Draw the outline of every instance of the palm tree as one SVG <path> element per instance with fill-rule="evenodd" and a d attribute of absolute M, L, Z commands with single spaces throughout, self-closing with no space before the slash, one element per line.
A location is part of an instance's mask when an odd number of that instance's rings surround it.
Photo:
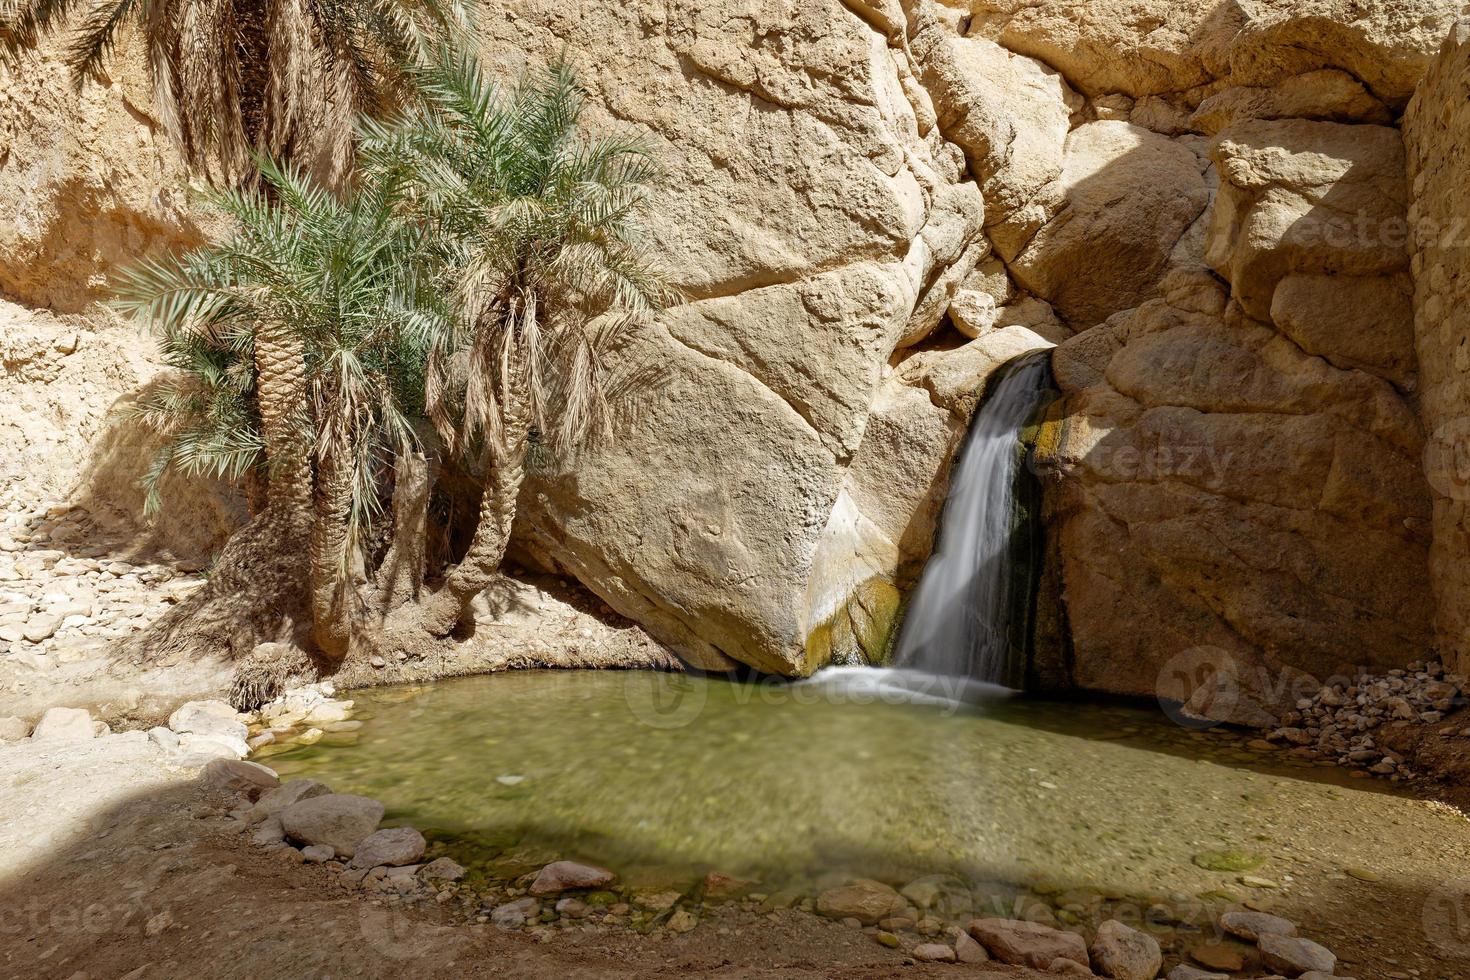
<path fill-rule="evenodd" d="M 235 223 L 229 239 L 180 256 L 141 263 L 123 276 L 118 304 L 162 329 L 169 347 L 187 351 L 206 396 L 154 406 L 161 413 L 176 409 L 179 437 L 166 446 L 159 468 L 178 465 L 220 473 L 239 472 L 264 460 L 270 471 L 268 518 L 307 531 L 313 640 L 330 665 L 345 656 L 357 616 L 356 587 L 363 578 L 363 544 L 383 508 L 389 480 L 403 459 L 419 450 L 415 420 L 424 416 L 426 365 L 451 355 L 459 332 L 435 284 L 423 227 L 400 219 L 403 181 L 382 171 L 343 195 L 331 192 L 299 171 L 258 160 L 264 188 L 217 192 L 212 199 Z M 238 361 L 252 345 L 256 355 L 258 435 L 250 427 L 256 415 L 240 410 L 241 386 L 219 352 L 225 350 Z M 300 372 L 266 364 L 258 356 L 267 336 L 275 349 L 299 352 L 288 359 Z M 230 380 L 230 387 L 211 382 L 217 373 Z M 292 406 L 290 411 L 269 412 L 267 406 Z"/>
<path fill-rule="evenodd" d="M 671 294 L 641 248 L 641 221 L 658 171 L 642 141 L 622 137 L 586 138 L 578 128 L 585 95 L 567 65 L 559 62 L 504 93 L 489 81 L 475 56 L 444 47 L 415 72 L 424 100 L 384 123 L 366 123 L 363 149 L 365 169 L 408 174 L 415 213 L 433 235 L 461 321 L 466 325 L 468 356 L 435 387 L 454 393 L 429 405 L 443 442 L 452 452 L 484 454 L 487 470 L 476 529 L 466 552 L 422 610 L 422 626 L 434 637 L 450 633 L 472 598 L 488 585 L 507 551 L 532 434 L 556 453 L 611 434 L 611 406 L 634 378 L 613 376 L 605 356 L 626 330 L 661 307 Z"/>
<path fill-rule="evenodd" d="M 78 86 L 107 62 L 125 28 L 135 28 L 143 40 L 158 113 L 188 164 L 199 172 L 227 183 L 253 178 L 252 161 L 258 154 L 311 166 L 322 178 L 335 179 L 351 168 L 354 114 L 381 111 L 406 93 L 403 66 L 412 63 L 435 38 L 450 33 L 465 22 L 467 7 L 459 0 L 99 0 L 0 0 L 0 55 L 13 59 L 73 23 L 64 52 Z"/>

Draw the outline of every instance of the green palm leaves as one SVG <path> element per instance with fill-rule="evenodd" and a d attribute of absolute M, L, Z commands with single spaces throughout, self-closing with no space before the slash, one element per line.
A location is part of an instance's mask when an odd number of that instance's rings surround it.
<path fill-rule="evenodd" d="M 500 441 L 501 404 L 507 385 L 524 388 L 536 428 L 558 449 L 608 434 L 612 403 L 628 382 L 608 372 L 606 354 L 630 325 L 660 308 L 671 294 L 645 254 L 641 222 L 659 172 L 642 141 L 626 138 L 585 139 L 579 127 L 585 97 L 568 66 L 558 62 L 506 92 L 490 82 L 476 58 L 445 47 L 414 73 L 424 100 L 388 121 L 364 124 L 363 156 L 367 169 L 411 174 L 413 205 L 419 218 L 436 231 L 449 288 L 471 332 L 467 371 L 458 379 L 463 398 L 454 432 L 439 420 L 445 440 L 460 445 L 481 436 Z M 523 362 L 524 377 L 508 378 L 505 372 Z"/>
<path fill-rule="evenodd" d="M 141 409 L 144 417 L 170 437 L 153 478 L 174 468 L 229 477 L 263 464 L 271 474 L 271 498 L 311 501 L 313 601 L 320 647 L 344 649 L 344 582 L 361 583 L 373 574 L 367 543 L 406 460 L 424 452 L 484 464 L 485 486 L 471 545 L 422 618 L 428 633 L 443 636 L 493 574 L 506 550 L 532 433 L 556 450 L 612 435 L 612 417 L 621 395 L 646 377 L 612 355 L 628 330 L 658 310 L 671 294 L 644 253 L 640 224 L 658 171 L 639 141 L 584 138 L 579 125 L 584 96 L 566 65 L 556 64 L 504 92 L 491 83 L 474 57 L 443 47 L 409 70 L 420 95 L 388 119 L 361 123 L 359 167 L 349 187 L 331 191 L 301 170 L 256 157 L 260 188 L 214 192 L 210 199 L 233 220 L 228 239 L 183 255 L 139 264 L 119 282 L 120 307 L 156 325 L 167 356 L 185 377 Z"/>
<path fill-rule="evenodd" d="M 209 199 L 234 220 L 235 231 L 226 241 L 178 256 L 141 263 L 125 273 L 118 284 L 117 306 L 155 325 L 168 361 L 185 372 L 165 399 L 147 403 L 145 417 L 171 438 L 153 472 L 157 477 L 172 466 L 229 478 L 260 462 L 265 443 L 259 430 L 259 400 L 273 395 L 253 384 L 253 346 L 262 334 L 290 337 L 305 357 L 305 392 L 282 392 L 273 397 L 300 400 L 280 407 L 301 431 L 291 444 L 315 460 L 347 460 L 354 490 L 349 518 L 353 530 L 363 530 L 377 513 L 384 470 L 417 443 L 414 419 L 424 412 L 425 371 L 436 350 L 452 348 L 456 331 L 452 312 L 438 289 L 423 227 L 400 219 L 404 185 L 393 178 L 368 182 L 356 193 L 338 196 L 322 188 L 298 171 L 261 159 L 262 188 L 215 192 Z"/>
<path fill-rule="evenodd" d="M 105 65 L 125 28 L 135 28 L 141 36 L 158 112 L 191 167 L 229 183 L 252 177 L 252 154 L 294 159 L 332 174 L 344 173 L 351 161 L 353 114 L 383 111 L 406 92 L 403 66 L 413 63 L 438 40 L 464 26 L 469 7 L 456 0 L 90 0 L 0 0 L 0 54 L 12 57 L 70 26 L 65 55 L 78 82 Z"/>

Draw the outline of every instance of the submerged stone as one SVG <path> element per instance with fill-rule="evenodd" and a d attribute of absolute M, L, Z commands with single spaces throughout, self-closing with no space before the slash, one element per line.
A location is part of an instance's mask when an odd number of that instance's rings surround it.
<path fill-rule="evenodd" d="M 1242 872 L 1255 870 L 1266 862 L 1263 857 L 1236 850 L 1217 850 L 1197 853 L 1191 859 L 1195 865 L 1206 870 L 1221 872 Z"/>

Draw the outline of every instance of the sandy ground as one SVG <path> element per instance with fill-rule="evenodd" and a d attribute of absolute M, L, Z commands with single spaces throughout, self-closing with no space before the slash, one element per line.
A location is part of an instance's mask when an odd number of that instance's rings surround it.
<path fill-rule="evenodd" d="M 164 978 L 435 977 L 908 977 L 952 974 L 957 967 L 905 965 L 903 954 L 879 946 L 858 931 L 796 911 L 763 916 L 738 905 L 716 910 L 688 935 L 650 938 L 627 932 L 563 934 L 546 942 L 487 926 L 446 925 L 436 909 L 412 910 L 341 890 L 326 870 L 284 862 L 256 849 L 231 829 L 224 801 L 204 794 L 191 771 L 166 769 L 144 735 L 135 732 L 62 747 L 20 743 L 0 748 L 0 977 L 153 980 Z M 1038 977 L 1023 969 L 963 967 L 966 977 Z"/>

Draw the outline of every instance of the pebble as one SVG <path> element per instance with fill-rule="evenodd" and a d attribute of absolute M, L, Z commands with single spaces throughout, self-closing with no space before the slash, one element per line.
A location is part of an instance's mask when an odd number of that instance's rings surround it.
<path fill-rule="evenodd" d="M 532 897 L 524 897 L 495 907 L 490 914 L 490 921 L 500 928 L 509 929 L 517 929 L 522 927 L 529 921 L 538 917 L 540 913 L 540 901 Z"/>
<path fill-rule="evenodd" d="M 90 740 L 95 734 L 93 720 L 89 712 L 84 709 L 61 707 L 53 707 L 44 712 L 31 735 L 31 740 L 37 742 L 70 742 Z"/>
<path fill-rule="evenodd" d="M 332 846 L 337 854 L 348 857 L 353 855 L 358 844 L 374 832 L 385 811 L 381 802 L 365 797 L 346 794 L 326 794 L 298 801 L 282 809 L 278 816 L 286 836 L 303 844 L 324 844 Z"/>
<path fill-rule="evenodd" d="M 1117 920 L 1109 920 L 1100 924 L 1090 949 L 1092 966 L 1099 975 L 1117 980 L 1153 980 L 1162 964 L 1162 953 L 1159 943 L 1153 937 L 1132 928 Z"/>
<path fill-rule="evenodd" d="M 420 861 L 426 850 L 426 841 L 419 831 L 411 827 L 396 827 L 376 831 L 357 843 L 349 867 L 370 867 L 383 866 L 398 867 L 415 864 Z"/>
<path fill-rule="evenodd" d="M 873 925 L 902 911 L 906 904 L 901 896 L 891 887 L 881 882 L 869 879 L 857 879 L 845 885 L 822 892 L 817 898 L 816 907 L 819 914 L 836 919 L 852 918 L 862 925 Z"/>
<path fill-rule="evenodd" d="M 1034 922 L 993 918 L 972 920 L 968 927 L 969 933 L 995 958 L 1007 964 L 1028 966 L 1034 969 L 1048 970 L 1057 965 L 1059 960 L 1070 960 L 1090 971 L 1090 963 L 1086 944 L 1082 936 L 1048 927 Z"/>
<path fill-rule="evenodd" d="M 1465 702 L 1460 692 L 1465 679 L 1447 672 L 1438 662 L 1417 662 L 1405 670 L 1393 670 L 1384 675 L 1361 674 L 1350 684 L 1340 683 L 1322 687 L 1314 696 L 1298 700 L 1296 710 L 1285 714 L 1268 738 L 1290 741 L 1346 766 L 1359 767 L 1374 775 L 1403 779 L 1414 778 L 1398 759 L 1388 755 L 1375 744 L 1371 732 L 1386 723 L 1434 725 L 1442 721 L 1446 712 Z M 1464 729 L 1461 736 L 1470 736 L 1470 729 Z"/>
<path fill-rule="evenodd" d="M 1258 941 L 1261 936 L 1269 934 L 1288 936 L 1295 936 L 1298 928 L 1289 920 L 1267 913 L 1245 910 L 1233 910 L 1221 915 L 1219 921 L 1221 928 L 1228 933 L 1253 943 Z"/>
<path fill-rule="evenodd" d="M 936 943 L 925 943 L 915 947 L 912 954 L 915 959 L 921 962 L 953 963 L 957 961 L 956 951 L 948 945 Z"/>
<path fill-rule="evenodd" d="M 602 888 L 617 879 L 614 873 L 602 868 L 569 861 L 558 861 L 543 867 L 530 886 L 530 894 L 534 896 L 547 896 L 573 889 L 589 889 Z"/>
<path fill-rule="evenodd" d="M 1224 973 L 1207 972 L 1185 964 L 1181 964 L 1170 971 L 1167 975 L 1166 980 L 1230 980 L 1229 975 Z"/>
<path fill-rule="evenodd" d="M 1335 969 L 1336 956 L 1326 948 L 1308 939 L 1297 937 L 1268 934 L 1261 936 L 1258 945 L 1267 968 L 1295 976 L 1310 971 L 1318 971 L 1331 975 Z"/>

